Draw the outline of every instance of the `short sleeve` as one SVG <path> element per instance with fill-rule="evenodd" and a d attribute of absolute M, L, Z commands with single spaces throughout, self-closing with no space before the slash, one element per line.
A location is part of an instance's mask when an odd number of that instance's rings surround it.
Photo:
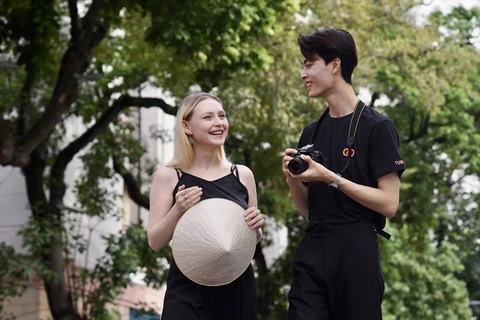
<path fill-rule="evenodd" d="M 383 176 L 392 172 L 398 172 L 400 178 L 405 169 L 405 165 L 399 150 L 399 138 L 398 133 L 392 121 L 388 119 L 378 122 L 374 127 L 370 141 L 369 151 L 370 167 L 376 181 Z"/>
<path fill-rule="evenodd" d="M 298 149 L 305 146 L 306 145 L 312 143 L 313 137 L 314 132 L 316 127 L 318 123 L 318 120 L 315 121 L 304 128 L 302 132 L 297 145 L 297 149 Z"/>
<path fill-rule="evenodd" d="M 297 145 L 297 149 L 298 149 L 306 145 L 309 141 L 308 136 L 306 132 L 306 127 L 302 132 Z"/>

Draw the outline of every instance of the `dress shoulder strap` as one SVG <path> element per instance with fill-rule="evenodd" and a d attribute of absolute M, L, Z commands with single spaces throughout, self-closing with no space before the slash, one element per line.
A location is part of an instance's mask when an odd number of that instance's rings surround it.
<path fill-rule="evenodd" d="M 182 175 L 182 170 L 178 168 L 175 168 L 175 171 L 176 169 L 178 179 L 180 180 L 180 179 Z"/>
<path fill-rule="evenodd" d="M 240 180 L 238 169 L 237 165 L 236 164 L 232 164 L 231 169 L 232 174 L 239 180 Z"/>

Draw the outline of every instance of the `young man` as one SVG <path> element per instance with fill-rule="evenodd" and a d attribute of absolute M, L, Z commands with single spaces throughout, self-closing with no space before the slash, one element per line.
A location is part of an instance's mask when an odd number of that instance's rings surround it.
<path fill-rule="evenodd" d="M 289 320 L 382 320 L 381 307 L 384 288 L 376 230 L 381 234 L 385 218 L 392 218 L 398 209 L 400 177 L 405 168 L 399 152 L 399 140 L 397 131 L 392 121 L 358 99 L 352 87 L 351 77 L 358 60 L 354 39 L 348 31 L 333 29 L 319 29 L 311 34 L 301 35 L 298 40 L 303 58 L 303 69 L 301 76 L 305 83 L 310 98 L 322 97 L 328 104 L 328 108 L 322 117 L 305 127 L 299 141 L 298 148 L 313 144 L 299 159 L 297 149 L 286 149 L 283 161 L 283 170 L 294 202 L 300 213 L 308 219 L 309 223 L 303 238 L 298 247 L 293 264 L 294 272 L 293 281 L 289 294 Z"/>

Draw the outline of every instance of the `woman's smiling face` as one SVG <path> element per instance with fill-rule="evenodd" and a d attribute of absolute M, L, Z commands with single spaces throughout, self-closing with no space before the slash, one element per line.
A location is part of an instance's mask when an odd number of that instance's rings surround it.
<path fill-rule="evenodd" d="M 229 126 L 225 111 L 222 106 L 218 101 L 208 98 L 198 103 L 192 112 L 188 120 L 184 120 L 183 123 L 184 129 L 186 134 L 191 135 L 194 141 L 195 145 L 210 145 L 219 146 L 223 145 L 227 136 Z"/>

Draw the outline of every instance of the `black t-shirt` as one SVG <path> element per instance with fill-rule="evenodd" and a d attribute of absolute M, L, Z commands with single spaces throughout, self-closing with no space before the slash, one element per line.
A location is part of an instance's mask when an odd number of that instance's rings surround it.
<path fill-rule="evenodd" d="M 389 173 L 397 171 L 400 177 L 405 169 L 404 163 L 399 152 L 399 139 L 397 131 L 392 121 L 372 108 L 366 107 L 361 115 L 359 122 L 348 168 L 341 175 L 345 178 L 356 183 L 372 187 L 377 187 L 377 179 Z M 331 226 L 360 222 L 361 219 L 366 218 L 372 220 L 376 213 L 360 204 L 339 190 L 329 186 L 324 182 L 309 182 L 308 184 L 309 229 L 319 224 L 327 224 Z M 332 171 L 338 173 L 343 169 L 347 162 L 347 138 L 352 114 L 338 118 L 331 118 L 328 113 L 322 120 L 313 139 L 314 149 L 319 151 L 323 154 L 325 161 L 325 166 Z M 319 120 L 318 119 L 304 128 L 297 147 L 302 147 L 312 142 L 312 136 Z"/>

